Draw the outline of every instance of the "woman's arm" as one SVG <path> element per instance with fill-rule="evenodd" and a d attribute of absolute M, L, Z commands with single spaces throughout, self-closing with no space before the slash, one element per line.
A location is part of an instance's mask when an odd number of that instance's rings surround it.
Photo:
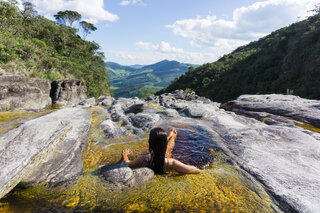
<path fill-rule="evenodd" d="M 168 142 L 166 152 L 166 156 L 167 158 L 171 158 L 171 154 L 175 145 L 175 141 L 177 136 L 177 131 L 175 129 L 171 129 L 168 135 Z"/>
<path fill-rule="evenodd" d="M 130 159 L 129 161 L 128 155 L 131 154 L 131 150 L 124 150 L 122 153 L 123 161 L 128 164 L 129 167 L 131 168 L 135 168 L 143 166 L 144 160 L 145 157 L 143 155 L 139 155 L 138 157 L 131 161 Z"/>
<path fill-rule="evenodd" d="M 173 158 L 169 159 L 165 159 L 166 167 L 167 165 L 167 170 L 174 170 L 180 173 L 189 174 L 196 174 L 201 172 L 202 171 L 194 166 L 188 165 L 187 165 L 175 159 L 171 159 Z"/>

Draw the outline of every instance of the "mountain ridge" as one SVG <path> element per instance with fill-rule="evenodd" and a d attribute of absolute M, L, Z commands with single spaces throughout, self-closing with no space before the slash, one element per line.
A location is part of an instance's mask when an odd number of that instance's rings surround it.
<path fill-rule="evenodd" d="M 216 62 L 205 64 L 195 69 L 190 70 L 174 81 L 166 88 L 157 93 L 170 92 L 179 89 L 190 89 L 195 91 L 198 95 L 207 97 L 214 101 L 225 102 L 234 99 L 240 95 L 245 94 L 268 94 L 273 93 L 288 94 L 292 94 L 311 99 L 320 99 L 320 15 L 318 14 L 307 19 L 293 24 L 287 27 L 282 28 L 258 40 L 238 48 L 230 54 L 226 54 Z"/>
<path fill-rule="evenodd" d="M 152 94 L 170 84 L 170 82 L 184 73 L 188 71 L 190 66 L 198 67 L 198 65 L 183 63 L 173 60 L 163 60 L 153 64 L 147 65 L 140 65 L 141 67 L 124 66 L 115 62 L 107 62 L 106 68 L 109 75 L 114 92 L 115 97 L 123 96 L 124 97 L 143 96 L 147 95 Z"/>

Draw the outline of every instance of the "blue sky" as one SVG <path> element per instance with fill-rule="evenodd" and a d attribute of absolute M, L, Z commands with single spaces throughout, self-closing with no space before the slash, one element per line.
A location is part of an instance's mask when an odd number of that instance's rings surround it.
<path fill-rule="evenodd" d="M 315 4 L 319 3 L 319 0 L 199 0 L 31 0 L 40 14 L 52 19 L 55 13 L 62 10 L 75 10 L 82 14 L 85 20 L 92 22 L 99 28 L 86 38 L 100 44 L 107 60 L 126 65 L 137 64 L 150 64 L 165 59 L 188 63 L 201 64 L 214 61 L 238 47 L 264 36 L 275 30 L 305 18 L 310 15 L 307 11 L 313 8 Z"/>

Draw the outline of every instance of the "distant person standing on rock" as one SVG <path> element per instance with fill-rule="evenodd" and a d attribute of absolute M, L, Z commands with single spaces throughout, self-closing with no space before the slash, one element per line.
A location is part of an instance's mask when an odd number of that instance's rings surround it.
<path fill-rule="evenodd" d="M 168 134 L 161 128 L 158 127 L 151 130 L 149 138 L 149 153 L 139 156 L 133 160 L 129 160 L 128 156 L 131 152 L 131 150 L 124 150 L 122 154 L 124 163 L 127 163 L 130 168 L 144 167 L 148 167 L 154 170 L 155 173 L 162 174 L 166 172 L 173 171 L 186 174 L 195 174 L 200 173 L 201 170 L 195 167 L 196 166 L 187 165 L 175 159 L 171 158 L 171 153 L 175 145 L 175 140 L 177 136 L 177 132 L 175 129 L 171 129 Z"/>

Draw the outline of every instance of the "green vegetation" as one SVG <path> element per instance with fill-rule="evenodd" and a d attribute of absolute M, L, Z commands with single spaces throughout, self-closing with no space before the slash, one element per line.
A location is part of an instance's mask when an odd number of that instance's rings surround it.
<path fill-rule="evenodd" d="M 60 11 L 55 17 L 59 24 L 38 15 L 33 6 L 30 2 L 24 2 L 24 9 L 20 11 L 12 0 L 12 4 L 2 1 L 0 3 L 0 67 L 11 73 L 24 74 L 29 77 L 36 77 L 50 80 L 51 81 L 58 79 L 75 78 L 83 80 L 86 84 L 88 88 L 88 96 L 98 96 L 102 94 L 109 94 L 108 76 L 106 71 L 103 53 L 99 51 L 100 46 L 96 43 L 83 40 L 77 33 L 78 29 L 72 28 L 73 23 L 80 21 L 81 15 L 74 11 Z M 82 29 L 84 36 L 97 29 L 92 24 L 85 22 L 81 22 Z"/>
<path fill-rule="evenodd" d="M 142 98 L 152 94 L 169 85 L 171 81 L 172 81 L 186 72 L 191 65 L 187 64 L 180 63 L 176 61 L 171 61 L 165 60 L 155 64 L 144 66 L 134 65 L 136 66 L 123 66 L 116 63 L 111 62 L 107 62 L 107 72 L 109 73 L 110 79 L 112 83 L 112 87 L 117 88 L 113 92 L 116 97 L 131 97 L 138 96 Z"/>
<path fill-rule="evenodd" d="M 307 19 L 276 31 L 265 37 L 259 40 L 237 49 L 233 52 L 224 56 L 216 62 L 203 65 L 195 69 L 191 69 L 179 78 L 174 81 L 166 88 L 160 91 L 160 93 L 189 88 L 193 90 L 199 95 L 204 96 L 212 100 L 222 102 L 228 101 L 234 99 L 242 94 L 263 94 L 274 93 L 291 94 L 312 99 L 320 99 L 320 28 L 320 15 L 318 14 Z"/>

